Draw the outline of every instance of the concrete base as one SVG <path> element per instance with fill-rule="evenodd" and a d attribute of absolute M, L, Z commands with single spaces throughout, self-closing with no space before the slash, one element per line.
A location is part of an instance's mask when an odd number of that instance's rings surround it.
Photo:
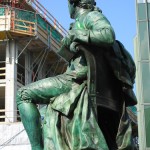
<path fill-rule="evenodd" d="M 4 147 L 5 148 L 0 147 L 0 149 L 7 150 L 31 150 L 31 146 L 29 145 L 12 145 L 8 146 Z"/>
<path fill-rule="evenodd" d="M 0 124 L 0 149 L 7 150 L 31 150 L 30 142 L 29 141 L 27 136 L 26 131 L 25 131 L 23 126 L 22 123 L 13 123 L 9 124 Z"/>

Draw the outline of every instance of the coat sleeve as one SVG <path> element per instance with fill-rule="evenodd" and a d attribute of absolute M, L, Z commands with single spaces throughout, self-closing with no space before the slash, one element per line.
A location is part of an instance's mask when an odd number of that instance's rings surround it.
<path fill-rule="evenodd" d="M 113 45 L 113 44 L 115 40 L 115 34 L 113 29 L 111 25 L 104 15 L 100 12 L 96 11 L 92 11 L 94 12 L 91 12 L 85 17 L 83 21 L 84 27 L 84 29 L 79 29 L 73 32 L 76 32 L 76 36 L 74 37 L 74 41 L 79 42 L 86 43 L 97 46 L 108 46 Z"/>

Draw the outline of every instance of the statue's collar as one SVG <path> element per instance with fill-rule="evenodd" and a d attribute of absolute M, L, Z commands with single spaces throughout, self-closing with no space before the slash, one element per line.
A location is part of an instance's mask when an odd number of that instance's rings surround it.
<path fill-rule="evenodd" d="M 85 15 L 91 11 L 92 10 L 87 9 L 77 8 L 76 11 L 75 15 L 75 19 L 76 21 L 81 17 L 84 15 Z"/>

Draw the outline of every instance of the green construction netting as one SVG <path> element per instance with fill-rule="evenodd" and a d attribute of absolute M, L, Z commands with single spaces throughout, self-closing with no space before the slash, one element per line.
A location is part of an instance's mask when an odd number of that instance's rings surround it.
<path fill-rule="evenodd" d="M 19 20 L 22 20 L 20 21 L 15 21 L 15 25 L 16 24 L 21 26 L 15 26 L 15 29 L 25 30 L 26 31 L 30 29 L 25 27 L 29 27 L 30 24 L 25 21 L 33 22 L 33 23 L 37 22 L 38 25 L 44 30 L 48 32 L 48 34 L 51 34 L 54 39 L 59 42 L 61 41 L 62 37 L 62 35 L 56 30 L 52 27 L 51 26 L 50 24 L 46 22 L 44 18 L 43 18 L 38 14 L 34 15 L 36 14 L 33 12 L 22 10 L 18 9 L 15 9 L 15 18 Z"/>
<path fill-rule="evenodd" d="M 48 25 L 44 19 L 38 14 L 37 15 L 37 24 L 43 29 L 47 31 L 48 27 L 47 29 Z"/>
<path fill-rule="evenodd" d="M 58 31 L 51 27 L 45 20 L 46 19 L 43 19 L 38 13 L 37 16 L 37 22 L 39 26 L 43 29 L 48 32 L 49 35 L 51 31 L 51 33 L 52 37 L 58 41 L 59 43 L 62 38 L 62 36 L 61 36 L 59 32 L 58 34 Z"/>
<path fill-rule="evenodd" d="M 0 16 L 4 16 L 5 14 L 5 8 L 0 8 Z"/>
<path fill-rule="evenodd" d="M 25 10 L 15 9 L 15 18 L 17 19 L 26 20 L 24 21 L 34 22 L 32 23 L 36 22 L 35 13 L 33 12 L 27 11 Z"/>
<path fill-rule="evenodd" d="M 51 34 L 53 38 L 57 40 L 59 43 L 61 41 L 61 37 L 59 33 L 57 32 L 58 31 L 53 29 Z"/>
<path fill-rule="evenodd" d="M 20 25 L 20 26 L 15 26 L 15 29 L 18 29 L 27 31 L 30 29 L 25 27 L 27 27 L 32 26 L 33 28 L 33 25 L 25 21 L 28 21 L 32 23 L 35 23 L 36 21 L 35 13 L 33 12 L 23 10 L 17 9 L 15 9 L 15 19 L 21 20 L 19 21 L 15 21 L 15 24 Z M 20 27 L 21 25 L 23 27 Z"/>

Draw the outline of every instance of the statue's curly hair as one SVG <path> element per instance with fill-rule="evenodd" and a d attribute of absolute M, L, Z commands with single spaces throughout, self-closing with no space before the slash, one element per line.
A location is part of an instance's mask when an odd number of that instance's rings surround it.
<path fill-rule="evenodd" d="M 68 0 L 72 5 L 73 3 L 76 4 L 80 2 L 82 2 L 82 0 Z M 96 2 L 94 2 L 95 4 L 93 5 L 96 5 Z M 87 0 L 85 0 L 85 1 L 86 1 Z M 94 1 L 95 0 L 93 0 L 93 1 Z"/>
<path fill-rule="evenodd" d="M 79 0 L 67 0 L 71 3 L 75 3 L 79 2 Z"/>

